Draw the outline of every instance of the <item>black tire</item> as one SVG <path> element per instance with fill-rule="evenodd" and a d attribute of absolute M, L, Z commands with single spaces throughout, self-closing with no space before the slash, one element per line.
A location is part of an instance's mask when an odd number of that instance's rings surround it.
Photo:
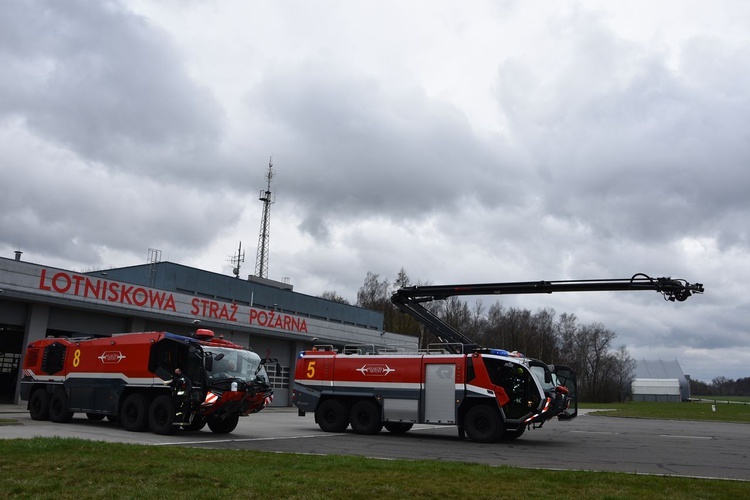
<path fill-rule="evenodd" d="M 521 437 L 524 433 L 527 427 L 523 426 L 518 429 L 513 431 L 506 430 L 501 434 L 500 439 L 502 441 L 511 441 Z"/>
<path fill-rule="evenodd" d="M 190 424 L 183 425 L 183 429 L 187 431 L 195 432 L 199 431 L 204 428 L 207 422 L 205 418 L 196 416 Z"/>
<path fill-rule="evenodd" d="M 230 433 L 237 427 L 239 420 L 239 414 L 236 414 L 225 419 L 209 419 L 207 423 L 210 430 L 215 433 L 220 434 L 226 434 Z"/>
<path fill-rule="evenodd" d="M 56 423 L 64 423 L 68 422 L 72 419 L 73 413 L 68 408 L 68 398 L 65 390 L 60 388 L 53 393 L 50 399 L 49 408 L 49 416 L 50 420 Z"/>
<path fill-rule="evenodd" d="M 99 421 L 104 420 L 105 416 L 104 414 L 96 413 L 86 413 L 86 415 L 89 420 L 95 421 Z"/>
<path fill-rule="evenodd" d="M 376 402 L 368 400 L 363 400 L 354 404 L 351 410 L 350 418 L 352 429 L 359 434 L 373 435 L 379 433 L 383 427 L 381 416 L 381 408 Z"/>
<path fill-rule="evenodd" d="M 320 404 L 316 410 L 315 415 L 315 419 L 321 429 L 326 432 L 344 432 L 349 424 L 348 415 L 348 411 L 344 403 L 334 399 L 328 399 Z"/>
<path fill-rule="evenodd" d="M 126 397 L 120 407 L 119 422 L 125 430 L 133 432 L 141 432 L 146 430 L 149 424 L 148 413 L 149 402 L 146 396 L 137 392 Z"/>
<path fill-rule="evenodd" d="M 168 395 L 163 394 L 156 397 L 150 405 L 148 421 L 150 429 L 153 433 L 161 435 L 169 435 L 175 433 L 178 427 L 174 425 L 175 419 L 175 407 L 171 397 Z"/>
<path fill-rule="evenodd" d="M 464 420 L 464 428 L 469 440 L 486 443 L 497 441 L 503 432 L 504 428 L 498 411 L 486 405 L 479 405 L 470 409 L 467 413 Z"/>
<path fill-rule="evenodd" d="M 399 422 L 385 422 L 384 425 L 385 429 L 391 433 L 396 434 L 402 434 L 407 432 L 413 427 L 413 423 Z"/>
<path fill-rule="evenodd" d="M 50 396 L 45 387 L 43 387 L 34 391 L 34 392 L 29 400 L 29 407 L 30 415 L 33 420 L 44 421 L 49 420 L 50 400 Z"/>

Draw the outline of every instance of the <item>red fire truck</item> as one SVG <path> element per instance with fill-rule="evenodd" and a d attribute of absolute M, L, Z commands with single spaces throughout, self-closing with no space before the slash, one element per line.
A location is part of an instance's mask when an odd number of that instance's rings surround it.
<path fill-rule="evenodd" d="M 210 330 L 199 329 L 190 337 L 163 332 L 124 333 L 101 338 L 48 338 L 30 343 L 23 362 L 20 398 L 27 401 L 31 417 L 36 420 L 69 421 L 75 412 L 85 413 L 92 420 L 108 419 L 119 422 L 127 431 L 150 430 L 158 434 L 171 434 L 179 428 L 196 431 L 207 425 L 214 433 L 231 433 L 237 425 L 239 417 L 260 411 L 273 395 L 261 358 L 249 349 L 217 337 Z"/>
<path fill-rule="evenodd" d="M 320 346 L 298 353 L 292 399 L 303 417 L 307 411 L 314 412 L 316 422 L 324 432 L 344 432 L 350 424 L 355 433 L 376 434 L 384 427 L 392 433 L 405 433 L 416 423 L 456 425 L 460 436 L 479 442 L 516 439 L 529 428 L 539 428 L 549 419 L 570 420 L 577 416 L 576 373 L 567 366 L 546 364 L 513 351 L 480 347 L 468 338 L 424 307 L 423 303 L 459 295 L 552 293 L 557 292 L 637 290 L 655 290 L 671 301 L 685 301 L 691 294 L 703 292 L 703 285 L 669 278 L 652 278 L 639 273 L 628 279 L 571 281 L 551 281 L 407 287 L 396 290 L 391 300 L 399 309 L 415 318 L 437 337 L 440 342 L 421 351 L 372 346 L 345 346 L 341 352 L 332 346 Z"/>

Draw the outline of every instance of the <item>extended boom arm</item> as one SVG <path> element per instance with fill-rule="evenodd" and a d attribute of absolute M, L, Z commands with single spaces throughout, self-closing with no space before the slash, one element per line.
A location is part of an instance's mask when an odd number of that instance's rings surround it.
<path fill-rule="evenodd" d="M 453 285 L 435 285 L 404 287 L 396 291 L 391 298 L 392 302 L 403 312 L 408 314 L 424 325 L 443 342 L 461 345 L 464 351 L 479 347 L 473 341 L 426 309 L 421 303 L 437 300 L 442 300 L 452 296 L 469 295 L 489 295 L 528 294 L 562 292 L 607 291 L 652 290 L 661 293 L 668 301 L 683 301 L 695 293 L 704 293 L 703 285 L 699 283 L 691 284 L 685 280 L 666 277 L 652 278 L 639 272 L 629 279 L 545 281 Z"/>

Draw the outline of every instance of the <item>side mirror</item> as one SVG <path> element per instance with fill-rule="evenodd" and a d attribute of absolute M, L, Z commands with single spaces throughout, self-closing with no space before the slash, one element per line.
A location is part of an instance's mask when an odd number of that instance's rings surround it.
<path fill-rule="evenodd" d="M 213 371 L 213 363 L 214 361 L 218 361 L 224 358 L 226 354 L 222 353 L 217 354 L 219 355 L 214 356 L 210 353 L 206 353 L 205 358 L 205 369 L 208 371 Z"/>

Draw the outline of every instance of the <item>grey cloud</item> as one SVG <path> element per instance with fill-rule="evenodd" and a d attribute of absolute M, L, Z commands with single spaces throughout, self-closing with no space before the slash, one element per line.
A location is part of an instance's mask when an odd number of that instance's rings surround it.
<path fill-rule="evenodd" d="M 176 186 L 164 186 L 145 180 L 135 183 L 127 179 L 100 179 L 86 183 L 79 178 L 69 185 L 55 175 L 50 182 L 57 187 L 23 185 L 12 180 L 9 186 L 17 192 L 19 197 L 27 199 L 34 197 L 38 201 L 33 204 L 10 202 L 0 217 L 0 227 L 5 239 L 37 254 L 53 255 L 76 262 L 86 262 L 90 265 L 114 265 L 101 259 L 106 248 L 141 257 L 149 246 L 170 251 L 173 258 L 185 258 L 209 244 L 219 235 L 233 226 L 242 207 L 238 201 L 219 192 L 203 193 L 197 190 L 186 191 Z"/>
<path fill-rule="evenodd" d="M 743 67 L 744 51 L 725 50 L 719 61 L 711 57 L 718 48 L 704 51 L 686 48 L 681 68 L 670 70 L 666 54 L 648 54 L 645 49 L 609 39 L 600 31 L 582 29 L 570 63 L 555 75 L 533 70 L 520 61 L 510 61 L 501 68 L 498 100 L 518 140 L 536 157 L 546 213 L 590 225 L 597 235 L 666 242 L 682 235 L 718 235 L 722 241 L 738 243 L 746 239 L 727 218 L 727 213 L 750 210 L 750 203 L 744 191 L 750 177 L 745 165 L 750 157 L 750 139 L 741 123 L 750 111 L 750 101 L 746 92 L 738 93 L 737 81 L 746 82 L 748 70 L 740 70 L 738 76 L 719 80 L 690 68 L 710 65 L 717 73 L 729 76 L 732 69 Z"/>
<path fill-rule="evenodd" d="M 361 77 L 346 76 L 318 60 L 295 67 L 288 67 L 269 75 L 248 98 L 247 106 L 261 111 L 273 131 L 283 131 L 284 139 L 273 146 L 283 153 L 278 172 L 285 177 L 283 190 L 309 213 L 302 227 L 315 234 L 324 234 L 328 218 L 344 219 L 374 214 L 387 215 L 396 220 L 403 218 L 418 218 L 435 211 L 451 210 L 468 198 L 479 198 L 492 204 L 512 203 L 518 194 L 517 185 L 522 177 L 509 152 L 475 135 L 466 117 L 457 109 L 427 97 L 415 89 L 399 89 L 406 94 L 395 94 L 386 85 Z M 262 132 L 258 144 L 265 137 Z"/>
<path fill-rule="evenodd" d="M 3 7 L 0 61 L 11 72 L 0 89 L 0 117 L 22 119 L 32 130 L 90 160 L 102 162 L 105 167 L 144 174 L 177 182 L 186 180 L 186 174 L 210 178 L 208 166 L 215 162 L 222 113 L 210 94 L 191 81 L 168 37 L 140 18 L 128 12 L 120 2 L 91 2 L 73 0 L 64 2 L 48 1 L 25 2 Z"/>

